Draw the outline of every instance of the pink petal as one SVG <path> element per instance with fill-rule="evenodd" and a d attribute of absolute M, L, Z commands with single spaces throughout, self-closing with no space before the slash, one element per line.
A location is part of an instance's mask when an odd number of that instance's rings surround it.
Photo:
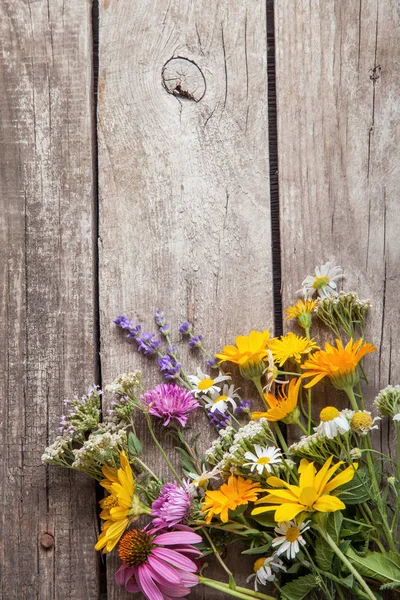
<path fill-rule="evenodd" d="M 153 539 L 153 543 L 157 544 L 166 545 L 196 544 L 202 542 L 201 536 L 197 534 L 192 531 L 181 531 L 177 532 L 170 532 L 162 534 Z"/>
<path fill-rule="evenodd" d="M 185 547 L 175 546 L 174 544 L 174 546 L 169 549 L 171 549 L 181 553 L 188 554 L 201 555 L 202 553 L 201 551 L 193 547 Z"/>
<path fill-rule="evenodd" d="M 126 583 L 125 585 L 125 589 L 129 592 L 135 593 L 141 591 L 140 587 L 136 583 L 129 579 Z"/>
<path fill-rule="evenodd" d="M 196 586 L 199 582 L 199 580 L 198 576 L 192 573 L 186 572 L 182 572 L 181 575 L 183 584 L 188 587 L 192 587 Z"/>
<path fill-rule="evenodd" d="M 148 562 L 153 571 L 163 578 L 166 582 L 170 581 L 172 583 L 180 584 L 182 581 L 179 572 L 167 563 L 154 557 L 150 554 L 148 557 Z M 163 584 L 163 580 L 158 582 Z"/>
<path fill-rule="evenodd" d="M 144 594 L 147 596 L 148 600 L 164 600 L 164 596 L 157 586 L 155 584 L 151 576 L 151 571 L 147 564 L 144 563 L 137 568 L 137 576 L 138 582 Z"/>
<path fill-rule="evenodd" d="M 196 564 L 191 560 L 175 551 L 167 548 L 156 547 L 152 550 L 152 554 L 160 558 L 165 560 L 170 563 L 174 566 L 181 568 L 190 572 L 196 572 L 197 568 Z"/>
<path fill-rule="evenodd" d="M 125 584 L 125 571 L 128 566 L 124 564 L 122 564 L 118 570 L 115 575 L 115 580 L 118 586 L 123 587 Z"/>

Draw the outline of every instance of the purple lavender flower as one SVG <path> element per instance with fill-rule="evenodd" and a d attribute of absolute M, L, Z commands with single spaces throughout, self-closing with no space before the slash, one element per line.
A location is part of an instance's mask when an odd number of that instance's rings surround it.
<path fill-rule="evenodd" d="M 160 496 L 153 502 L 152 507 L 153 525 L 157 528 L 169 528 L 181 523 L 188 514 L 191 505 L 190 490 L 189 485 L 187 481 L 183 481 L 183 486 L 178 486 L 176 482 L 172 483 L 168 483 L 161 489 Z"/>
<path fill-rule="evenodd" d="M 199 336 L 192 336 L 188 343 L 191 348 L 197 348 L 202 346 L 202 342 L 203 336 L 201 335 L 197 335 Z"/>
<path fill-rule="evenodd" d="M 118 325 L 123 329 L 129 329 L 132 327 L 133 323 L 134 322 L 130 320 L 125 316 L 124 316 L 121 315 L 116 317 L 113 322 L 117 325 Z"/>
<path fill-rule="evenodd" d="M 172 357 L 168 355 L 165 355 L 159 359 L 158 363 L 163 374 L 167 381 L 172 381 L 179 378 L 182 365 L 178 362 Z"/>
<path fill-rule="evenodd" d="M 250 414 L 252 406 L 252 401 L 250 400 L 241 399 L 238 404 L 235 413 L 238 415 Z"/>
<path fill-rule="evenodd" d="M 209 359 L 206 361 L 208 366 L 212 368 L 218 368 L 218 361 L 215 357 L 211 359 Z"/>
<path fill-rule="evenodd" d="M 141 398 L 146 403 L 149 408 L 149 413 L 164 420 L 164 426 L 168 425 L 172 419 L 176 419 L 183 427 L 186 425 L 188 414 L 199 406 L 199 402 L 194 398 L 192 393 L 175 384 L 170 383 L 166 384 L 160 384 L 145 393 Z"/>
<path fill-rule="evenodd" d="M 175 345 L 171 345 L 166 348 L 166 351 L 168 355 L 172 356 L 176 355 L 177 351 L 177 346 Z"/>
<path fill-rule="evenodd" d="M 162 326 L 161 326 L 159 330 L 162 335 L 166 337 L 167 336 L 170 334 L 171 329 L 170 325 L 166 324 Z"/>
<path fill-rule="evenodd" d="M 185 335 L 189 335 L 191 333 L 193 326 L 190 322 L 186 321 L 185 322 L 181 324 L 179 328 L 179 332 Z"/>
<path fill-rule="evenodd" d="M 213 412 L 209 412 L 207 413 L 210 420 L 210 423 L 216 427 L 219 430 L 223 429 L 228 426 L 230 422 L 230 418 L 229 414 L 222 413 L 222 412 L 217 409 Z"/>
<path fill-rule="evenodd" d="M 157 326 L 162 327 L 165 323 L 165 313 L 161 309 L 157 309 L 155 312 L 154 316 Z"/>
<path fill-rule="evenodd" d="M 139 353 L 143 350 L 144 355 L 147 356 L 151 355 L 156 354 L 157 350 L 161 343 L 161 341 L 157 339 L 154 333 L 143 332 L 140 336 L 138 335 L 134 338 L 138 346 L 138 351 Z"/>

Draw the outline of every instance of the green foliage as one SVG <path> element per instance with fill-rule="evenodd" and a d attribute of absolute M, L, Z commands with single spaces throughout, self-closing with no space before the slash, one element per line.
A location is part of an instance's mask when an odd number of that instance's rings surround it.
<path fill-rule="evenodd" d="M 319 585 L 320 579 L 316 576 L 312 574 L 309 574 L 298 578 L 289 583 L 285 584 L 281 589 L 282 597 L 288 600 L 303 600 L 315 587 Z"/>
<path fill-rule="evenodd" d="M 350 546 L 347 550 L 346 555 L 350 561 L 362 576 L 372 578 L 384 584 L 390 584 L 396 587 L 400 586 L 400 555 L 395 552 L 368 552 L 362 556 L 358 555 Z"/>
<path fill-rule="evenodd" d="M 139 456 L 142 452 L 143 448 L 141 442 L 133 432 L 130 432 L 128 436 L 128 445 L 129 453 L 133 456 Z"/>

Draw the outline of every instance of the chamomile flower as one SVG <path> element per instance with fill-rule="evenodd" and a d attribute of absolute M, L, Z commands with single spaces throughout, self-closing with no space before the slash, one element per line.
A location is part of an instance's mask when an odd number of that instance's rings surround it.
<path fill-rule="evenodd" d="M 338 295 L 336 282 L 342 278 L 343 278 L 343 272 L 340 266 L 333 266 L 332 263 L 328 262 L 320 267 L 316 267 L 314 276 L 311 275 L 306 277 L 302 283 L 302 289 L 297 292 L 303 292 L 305 299 L 311 299 L 316 292 L 322 299 L 331 295 L 337 296 Z"/>
<path fill-rule="evenodd" d="M 211 391 L 211 399 L 207 396 L 203 396 L 203 398 L 206 402 L 205 408 L 212 413 L 217 410 L 223 413 L 227 412 L 230 405 L 233 410 L 236 410 L 237 406 L 235 399 L 239 398 L 239 396 L 233 385 L 224 384 L 222 390 L 217 388 L 217 391 Z"/>
<path fill-rule="evenodd" d="M 305 546 L 306 542 L 302 535 L 306 531 L 308 530 L 310 521 L 303 522 L 302 525 L 298 524 L 296 520 L 288 521 L 279 523 L 275 529 L 276 533 L 281 534 L 272 541 L 272 546 L 279 549 L 276 550 L 276 556 L 286 553 L 287 559 L 294 559 L 300 550 L 300 546 Z"/>
<path fill-rule="evenodd" d="M 202 372 L 199 367 L 197 370 L 197 375 L 188 375 L 188 378 L 193 387 L 193 391 L 196 397 L 203 394 L 214 393 L 219 393 L 219 388 L 217 384 L 226 381 L 230 380 L 230 376 L 224 375 L 220 372 L 218 376 L 214 378 L 210 378 L 210 376 Z"/>
<path fill-rule="evenodd" d="M 396 422 L 400 421 L 400 413 L 397 414 L 393 416 L 393 421 L 397 421 Z"/>
<path fill-rule="evenodd" d="M 256 471 L 260 476 L 265 471 L 271 473 L 273 464 L 279 464 L 282 460 L 282 456 L 280 450 L 272 446 L 270 447 L 262 447 L 258 444 L 254 444 L 255 454 L 249 451 L 244 454 L 244 458 L 250 462 L 242 464 L 245 467 L 250 466 L 250 472 Z"/>
<path fill-rule="evenodd" d="M 381 420 L 381 417 L 372 418 L 371 413 L 365 410 L 355 412 L 350 422 L 351 429 L 356 433 L 362 436 L 366 436 L 372 429 L 378 429 L 377 421 Z"/>
<path fill-rule="evenodd" d="M 349 420 L 345 418 L 336 407 L 328 406 L 321 410 L 320 415 L 320 424 L 314 428 L 315 432 L 320 434 L 329 439 L 332 439 L 339 434 L 343 434 L 350 430 Z"/>
<path fill-rule="evenodd" d="M 188 476 L 191 480 L 189 485 L 192 492 L 198 489 L 196 488 L 204 489 L 208 486 L 208 481 L 218 478 L 220 475 L 220 470 L 218 464 L 215 468 L 210 471 L 206 471 L 204 466 L 201 473 L 197 473 L 189 472 Z"/>
<path fill-rule="evenodd" d="M 265 586 L 268 582 L 273 582 L 276 578 L 275 573 L 282 571 L 286 571 L 286 568 L 281 560 L 275 556 L 269 557 L 263 557 L 256 560 L 254 564 L 254 573 L 249 576 L 246 580 L 248 583 L 254 578 L 254 586 L 256 591 L 258 591 L 258 585 L 260 584 Z"/>

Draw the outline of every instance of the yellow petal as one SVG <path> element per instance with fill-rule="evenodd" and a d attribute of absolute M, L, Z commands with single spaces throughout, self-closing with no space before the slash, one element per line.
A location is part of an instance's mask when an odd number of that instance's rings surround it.
<path fill-rule="evenodd" d="M 305 506 L 298 504 L 283 504 L 276 510 L 274 518 L 275 518 L 275 521 L 280 522 L 289 521 L 296 517 L 300 513 L 305 510 Z"/>
<path fill-rule="evenodd" d="M 277 506 L 268 506 L 264 507 L 258 507 L 254 509 L 253 510 L 251 513 L 253 515 L 261 514 L 268 511 L 273 511 L 277 509 L 279 507 Z"/>
<path fill-rule="evenodd" d="M 330 482 L 326 484 L 323 490 L 323 493 L 328 493 L 334 489 L 352 480 L 358 467 L 358 463 L 353 463 L 353 465 L 348 467 L 331 480 Z"/>
<path fill-rule="evenodd" d="M 310 487 L 314 487 L 314 479 L 316 471 L 316 470 L 313 463 L 311 462 L 305 467 L 300 476 L 299 485 L 299 486 L 302 491 L 303 488 Z"/>
<path fill-rule="evenodd" d="M 325 495 L 322 496 L 314 503 L 313 508 L 320 512 L 334 512 L 338 510 L 342 510 L 346 508 L 345 504 L 338 498 L 335 496 Z"/>

